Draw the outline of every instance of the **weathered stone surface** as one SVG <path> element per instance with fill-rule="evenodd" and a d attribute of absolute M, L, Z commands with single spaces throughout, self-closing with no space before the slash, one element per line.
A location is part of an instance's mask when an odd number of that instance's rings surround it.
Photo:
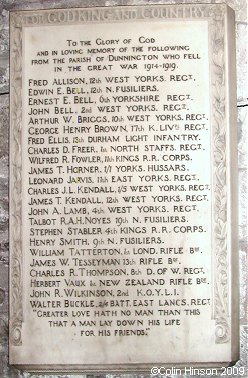
<path fill-rule="evenodd" d="M 240 203 L 239 207 L 240 241 L 240 258 L 241 272 L 240 276 L 241 286 L 241 306 L 240 315 L 242 324 L 241 331 L 241 357 L 236 366 L 247 366 L 247 341 L 248 337 L 247 316 L 247 199 L 247 129 L 248 125 L 247 108 L 248 104 L 247 93 L 247 0 L 227 0 L 226 3 L 236 10 L 237 34 L 237 80 L 239 113 L 238 117 L 239 135 L 239 161 Z M 39 376 L 34 374 L 22 373 L 12 368 L 8 367 L 8 357 L 7 344 L 8 336 L 7 299 L 8 287 L 7 279 L 8 271 L 8 152 L 8 96 L 1 95 L 0 98 L 0 280 L 0 376 L 3 378 L 38 378 Z M 95 0 L 77 1 L 79 0 L 49 1 L 42 1 L 3 0 L 0 4 L 0 94 L 8 92 L 8 74 L 9 70 L 8 53 L 8 37 L 9 32 L 8 23 L 8 18 L 9 10 L 14 9 L 24 9 L 83 6 L 92 6 L 138 4 L 159 4 L 168 3 L 167 1 L 132 0 L 120 1 L 111 0 L 107 1 Z M 192 3 L 192 0 L 175 0 L 170 3 Z M 44 378 L 61 378 L 63 377 L 58 375 L 43 375 Z M 108 375 L 108 378 L 116 378 L 121 375 Z M 134 375 L 122 375 L 123 378 L 132 378 Z M 206 3 L 211 3 L 223 2 L 222 0 L 216 1 L 206 1 Z M 86 377 L 83 375 L 75 375 L 72 377 L 81 378 Z M 69 378 L 67 374 L 63 378 Z M 234 376 L 242 378 L 238 374 Z M 194 2 L 203 2 L 198 0 Z"/>
<path fill-rule="evenodd" d="M 6 9 L 1 9 L 1 6 L 0 9 L 0 60 L 1 64 L 0 65 L 0 93 L 4 93 L 8 92 L 8 81 L 9 83 L 8 75 L 9 71 L 8 62 L 8 55 L 9 47 L 8 38 L 9 34 L 8 19 L 8 13 Z"/>
<path fill-rule="evenodd" d="M 0 286 L 0 313 L 7 314 L 8 310 L 8 272 L 6 269 L 2 269 L 1 271 Z"/>
<path fill-rule="evenodd" d="M 237 23 L 236 30 L 236 49 L 237 71 L 237 94 L 238 104 L 243 105 L 247 104 L 248 100 L 247 98 L 248 94 L 247 93 L 248 77 L 247 66 L 248 68 L 247 60 L 247 56 L 248 34 L 248 27 L 246 23 Z"/>
<path fill-rule="evenodd" d="M 247 114 L 247 107 L 242 106 L 238 108 L 238 129 L 239 133 L 238 150 L 238 156 L 239 178 L 239 233 L 240 241 L 243 246 L 246 242 L 247 234 L 247 177 L 247 123 L 248 119 Z"/>
<path fill-rule="evenodd" d="M 240 281 L 241 285 L 240 290 L 240 320 L 241 324 L 246 324 L 247 322 L 246 315 L 247 317 L 247 308 L 248 304 L 247 291 L 247 263 L 248 263 L 247 258 L 247 251 L 241 244 L 240 249 Z"/>
<path fill-rule="evenodd" d="M 0 201 L 0 270 L 7 270 L 8 266 L 8 138 L 9 126 L 8 115 L 8 95 L 2 95 L 0 98 L 0 115 L 1 119 L 0 128 L 0 194 L 1 192 Z"/>

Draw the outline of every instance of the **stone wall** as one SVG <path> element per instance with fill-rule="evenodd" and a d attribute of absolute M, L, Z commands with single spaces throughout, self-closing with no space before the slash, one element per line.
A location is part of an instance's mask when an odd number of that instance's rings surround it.
<path fill-rule="evenodd" d="M 9 49 L 8 41 L 9 35 L 8 17 L 10 10 L 21 9 L 61 8 L 72 7 L 127 5 L 185 3 L 201 2 L 210 3 L 225 2 L 221 1 L 176 0 L 168 1 L 132 0 L 55 0 L 0 0 L 0 378 L 25 378 L 38 376 L 16 370 L 8 365 L 8 264 L 9 260 L 8 251 L 8 149 L 9 127 Z M 247 114 L 248 104 L 247 48 L 248 44 L 247 37 L 247 0 L 227 0 L 226 3 L 236 11 L 236 45 L 237 73 L 237 98 L 238 116 L 237 125 L 239 133 L 239 143 L 238 147 L 239 161 L 239 246 L 240 268 L 240 336 L 241 358 L 236 366 L 242 366 L 247 368 L 248 364 L 247 358 L 248 354 L 247 348 L 248 338 L 247 305 L 247 286 L 248 282 L 247 263 L 248 252 L 247 243 L 247 149 L 248 141 L 247 136 L 248 118 Z M 43 375 L 45 377 L 63 377 Z M 236 374 L 231 377 L 242 377 Z M 83 377 L 82 374 L 76 377 Z M 127 378 L 134 375 L 125 376 Z"/>

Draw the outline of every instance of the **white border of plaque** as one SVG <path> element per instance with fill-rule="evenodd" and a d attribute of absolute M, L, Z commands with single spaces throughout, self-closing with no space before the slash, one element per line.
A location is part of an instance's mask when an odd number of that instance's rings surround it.
<path fill-rule="evenodd" d="M 10 218 L 10 311 L 9 333 L 10 363 L 18 367 L 32 371 L 55 372 L 138 372 L 149 371 L 154 364 L 144 361 L 140 363 L 99 365 L 96 358 L 96 364 L 88 364 L 86 360 L 74 365 L 70 365 L 70 358 L 65 362 L 53 365 L 44 363 L 37 365 L 27 364 L 24 358 L 20 357 L 25 346 L 23 342 L 23 325 L 25 321 L 23 302 L 25 287 L 23 268 L 25 253 L 23 249 L 22 229 L 24 216 L 22 202 L 23 177 L 22 173 L 23 155 L 22 137 L 24 124 L 22 120 L 23 106 L 23 52 L 26 47 L 24 37 L 25 29 L 41 26 L 48 26 L 55 30 L 57 25 L 101 23 L 105 24 L 123 22 L 127 24 L 143 20 L 145 26 L 146 21 L 153 22 L 162 21 L 161 17 L 152 18 L 153 12 L 146 12 L 153 9 L 166 10 L 166 21 L 183 20 L 194 22 L 201 20 L 207 21 L 209 29 L 211 114 L 212 134 L 212 162 L 213 181 L 212 216 L 212 238 L 213 242 L 212 259 L 212 273 L 214 280 L 212 289 L 213 301 L 212 316 L 215 321 L 215 335 L 213 335 L 213 344 L 228 345 L 229 352 L 225 361 L 215 361 L 201 362 L 186 361 L 178 363 L 176 355 L 174 364 L 167 365 L 166 357 L 162 366 L 175 366 L 179 368 L 185 366 L 221 366 L 237 361 L 239 353 L 238 305 L 239 301 L 238 290 L 237 203 L 237 146 L 235 62 L 234 12 L 225 4 L 200 4 L 164 5 L 89 8 L 55 9 L 10 12 L 10 60 L 11 64 L 10 83 Z M 156 363 L 156 354 L 153 359 Z"/>

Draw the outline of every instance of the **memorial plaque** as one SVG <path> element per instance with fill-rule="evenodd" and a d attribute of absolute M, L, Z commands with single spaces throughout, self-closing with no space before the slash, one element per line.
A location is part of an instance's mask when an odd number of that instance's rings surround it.
<path fill-rule="evenodd" d="M 10 363 L 30 371 L 95 372 L 125 371 L 130 372 L 151 371 L 152 366 L 175 367 L 186 374 L 191 367 L 224 367 L 238 359 L 237 213 L 234 14 L 232 10 L 223 4 L 193 4 L 44 10 L 11 12 L 11 82 L 10 187 L 10 287 Z"/>

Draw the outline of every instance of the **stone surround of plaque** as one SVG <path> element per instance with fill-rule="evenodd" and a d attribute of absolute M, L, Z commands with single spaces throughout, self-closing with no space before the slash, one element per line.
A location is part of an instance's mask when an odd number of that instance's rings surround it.
<path fill-rule="evenodd" d="M 22 369 L 47 372 L 149 372 L 152 366 L 175 367 L 179 369 L 226 366 L 238 360 L 238 301 L 236 144 L 234 12 L 224 4 L 187 4 L 181 5 L 127 6 L 96 8 L 55 9 L 11 12 L 11 88 L 10 181 L 10 363 Z"/>

